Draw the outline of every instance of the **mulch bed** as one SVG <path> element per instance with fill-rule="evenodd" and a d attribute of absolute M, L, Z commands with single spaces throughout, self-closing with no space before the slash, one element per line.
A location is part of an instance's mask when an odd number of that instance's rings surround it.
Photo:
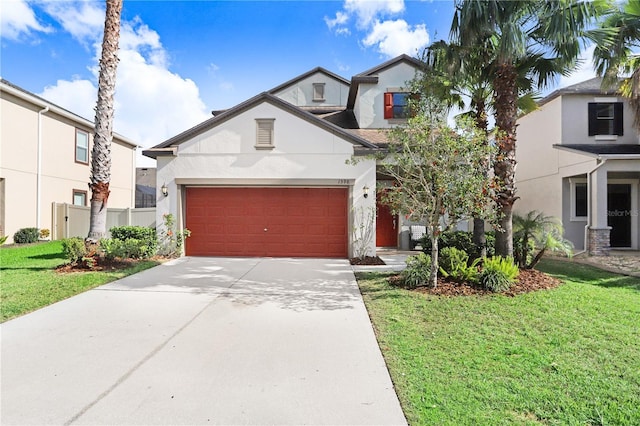
<path fill-rule="evenodd" d="M 58 273 L 91 272 L 96 271 L 105 271 L 107 272 L 116 271 L 128 268 L 139 262 L 139 260 L 133 259 L 118 259 L 108 260 L 105 258 L 101 258 L 96 256 L 92 258 L 95 260 L 93 265 L 86 261 L 80 262 L 74 265 L 68 264 L 64 264 L 59 266 L 54 270 Z"/>
<path fill-rule="evenodd" d="M 520 270 L 517 282 L 508 290 L 500 294 L 508 296 L 514 296 L 535 291 L 551 289 L 561 285 L 561 281 L 542 272 L 535 270 Z M 414 291 L 426 294 L 445 296 L 461 296 L 484 295 L 490 295 L 494 293 L 479 286 L 466 283 L 458 283 L 439 277 L 437 288 L 423 287 L 418 287 Z M 389 278 L 391 285 L 401 286 L 400 276 L 397 275 Z"/>
<path fill-rule="evenodd" d="M 386 265 L 386 264 L 380 257 L 376 256 L 366 256 L 363 258 L 359 257 L 355 257 L 350 259 L 350 264 L 353 265 Z"/>

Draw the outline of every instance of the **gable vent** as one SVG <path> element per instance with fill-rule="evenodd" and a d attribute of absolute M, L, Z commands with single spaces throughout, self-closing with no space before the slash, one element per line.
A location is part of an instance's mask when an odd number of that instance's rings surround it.
<path fill-rule="evenodd" d="M 274 125 L 275 119 L 256 119 L 256 126 L 257 130 L 256 139 L 256 148 L 263 148 L 269 149 L 274 147 Z"/>

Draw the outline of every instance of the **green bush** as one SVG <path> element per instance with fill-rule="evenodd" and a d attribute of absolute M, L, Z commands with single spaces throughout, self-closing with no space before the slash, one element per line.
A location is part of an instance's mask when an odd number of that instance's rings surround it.
<path fill-rule="evenodd" d="M 430 272 L 432 262 L 430 256 L 424 253 L 420 253 L 417 255 L 408 257 L 406 261 L 407 266 L 401 273 L 401 277 L 403 285 L 408 288 L 415 288 L 429 282 Z"/>
<path fill-rule="evenodd" d="M 446 247 L 439 252 L 439 261 L 440 271 L 443 276 L 459 282 L 476 283 L 478 279 L 478 265 L 481 259 L 476 259 L 469 265 L 469 255 L 465 252 L 454 247 Z"/>
<path fill-rule="evenodd" d="M 519 269 L 512 258 L 505 258 L 497 256 L 484 259 L 483 269 L 479 277 L 479 281 L 482 286 L 487 289 L 494 292 L 500 292 L 508 290 L 515 281 L 519 273 Z"/>
<path fill-rule="evenodd" d="M 446 231 L 440 236 L 438 244 L 440 250 L 450 247 L 466 252 L 469 256 L 470 261 L 479 258 L 481 252 L 480 248 L 473 243 L 473 236 L 472 232 L 460 231 Z M 486 232 L 486 244 L 487 256 L 493 256 L 495 252 L 495 234 L 492 230 L 491 232 Z M 431 242 L 428 236 L 425 236 L 422 246 L 423 246 L 426 253 L 430 253 L 431 249 Z"/>
<path fill-rule="evenodd" d="M 117 243 L 106 240 L 101 240 L 101 247 L 107 257 L 138 258 L 147 258 L 156 254 L 157 250 L 157 239 L 156 230 L 152 228 L 137 226 L 123 226 L 119 227 L 114 227 L 110 229 L 112 240 L 119 241 Z M 105 250 L 104 244 L 107 246 Z"/>
<path fill-rule="evenodd" d="M 13 237 L 14 243 L 18 244 L 22 244 L 33 243 L 37 242 L 39 238 L 39 229 L 34 227 L 29 228 L 24 228 L 20 229 L 15 233 Z"/>
<path fill-rule="evenodd" d="M 63 238 L 62 243 L 63 253 L 70 263 L 74 265 L 81 261 L 87 254 L 86 246 L 82 238 L 76 237 L 64 239 Z"/>

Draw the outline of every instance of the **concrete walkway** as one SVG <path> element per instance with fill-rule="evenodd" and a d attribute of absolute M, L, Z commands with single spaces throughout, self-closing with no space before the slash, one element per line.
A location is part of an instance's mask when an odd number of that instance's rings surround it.
<path fill-rule="evenodd" d="M 183 258 L 101 287 L 2 324 L 1 424 L 350 424 L 406 424 L 351 270 L 347 260 L 281 259 Z"/>

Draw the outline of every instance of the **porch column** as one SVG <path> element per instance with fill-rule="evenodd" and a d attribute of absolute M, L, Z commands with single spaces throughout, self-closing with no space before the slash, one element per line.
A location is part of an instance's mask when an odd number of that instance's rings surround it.
<path fill-rule="evenodd" d="M 605 166 L 595 171 L 591 176 L 590 195 L 591 221 L 589 229 L 588 244 L 588 250 L 590 255 L 599 256 L 605 256 L 609 254 L 610 246 L 610 233 L 611 227 L 608 226 L 607 187 L 607 171 Z"/>

